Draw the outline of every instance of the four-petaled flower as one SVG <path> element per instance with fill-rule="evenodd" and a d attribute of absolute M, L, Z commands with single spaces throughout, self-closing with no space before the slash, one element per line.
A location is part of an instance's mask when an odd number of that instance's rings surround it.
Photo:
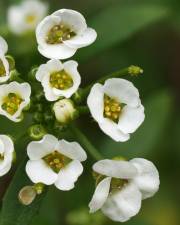
<path fill-rule="evenodd" d="M 10 169 L 12 165 L 13 158 L 14 146 L 13 142 L 10 137 L 9 137 L 6 135 L 0 135 L 0 177 L 4 175 L 9 172 Z"/>
<path fill-rule="evenodd" d="M 87 46 L 93 43 L 96 39 L 97 35 L 95 30 L 87 27 L 86 21 L 82 14 L 76 11 L 67 9 L 62 9 L 55 12 L 41 21 L 36 30 L 36 36 L 38 44 L 38 49 L 40 53 L 44 56 L 48 58 L 62 59 L 66 59 L 72 57 L 76 53 L 77 49 Z"/>
<path fill-rule="evenodd" d="M 8 46 L 5 40 L 0 36 L 0 83 L 3 83 L 7 81 L 10 77 L 9 65 L 8 61 L 5 56 L 5 54 L 6 54 L 8 50 Z"/>
<path fill-rule="evenodd" d="M 8 9 L 8 24 L 11 31 L 16 34 L 19 35 L 23 34 L 27 32 L 35 30 L 36 27 L 38 23 L 42 20 L 44 16 L 46 16 L 48 8 L 46 4 L 40 1 L 36 0 L 24 0 L 20 5 L 12 6 Z"/>
<path fill-rule="evenodd" d="M 58 189 L 66 191 L 73 189 L 76 181 L 83 171 L 83 167 L 81 162 L 86 160 L 87 157 L 85 152 L 77 142 L 68 142 L 64 140 L 57 141 L 59 140 L 52 135 L 48 134 L 43 137 L 42 141 L 34 141 L 29 144 L 27 148 L 27 153 L 30 159 L 27 163 L 26 170 L 27 174 L 33 183 L 42 183 L 48 185 L 54 184 Z"/>
<path fill-rule="evenodd" d="M 46 64 L 42 64 L 39 68 L 36 74 L 36 79 L 41 82 L 42 85 L 44 90 L 46 99 L 49 101 L 55 101 L 59 99 L 61 97 L 70 98 L 77 90 L 81 82 L 81 78 L 79 73 L 77 69 L 78 65 L 79 64 L 75 61 L 71 60 L 64 63 L 61 63 L 59 60 L 55 59 L 51 59 L 53 60 L 49 60 Z"/>
<path fill-rule="evenodd" d="M 89 107 L 91 113 L 93 117 L 98 123 L 103 132 L 108 135 L 113 139 L 118 142 L 118 141 L 122 142 L 126 141 L 130 138 L 130 134 L 136 131 L 136 130 L 143 122 L 145 117 L 144 112 L 144 108 L 141 103 L 138 90 L 134 86 L 132 83 L 124 79 L 117 78 L 107 79 L 104 85 L 98 83 L 93 86 L 88 97 L 87 103 Z"/>
<path fill-rule="evenodd" d="M 4 115 L 5 116 L 9 119 L 15 122 L 20 122 L 22 119 L 22 111 L 28 106 L 30 102 L 31 88 L 29 84 L 28 83 L 24 83 L 10 82 L 12 83 L 0 85 L 0 115 Z"/>
<path fill-rule="evenodd" d="M 91 214 L 92 213 L 100 209 L 101 209 L 104 214 L 111 219 L 115 221 L 124 222 L 128 220 L 132 217 L 136 215 L 139 211 L 141 207 L 141 201 L 154 195 L 158 190 L 160 181 L 159 180 L 159 175 L 157 170 L 153 163 L 145 159 L 141 158 L 135 158 L 129 161 L 115 160 L 102 160 L 98 162 L 93 165 L 93 169 L 95 173 L 97 184 L 95 192 L 91 201 L 89 205 Z"/>

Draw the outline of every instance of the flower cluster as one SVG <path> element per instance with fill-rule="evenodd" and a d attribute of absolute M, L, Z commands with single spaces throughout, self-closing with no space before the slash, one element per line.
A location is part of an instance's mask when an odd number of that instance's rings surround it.
<path fill-rule="evenodd" d="M 19 6 L 12 7 L 9 11 L 9 23 L 12 31 L 19 34 L 35 29 L 39 52 L 51 60 L 30 71 L 29 82 L 24 82 L 25 78 L 21 77 L 17 82 L 16 78 L 10 76 L 10 65 L 5 55 L 8 48 L 6 41 L 0 36 L 0 84 L 0 109 L 0 114 L 15 122 L 22 122 L 24 110 L 33 114 L 33 123 L 29 130 L 29 137 L 34 140 L 28 143 L 27 150 L 28 160 L 26 166 L 26 173 L 34 185 L 22 187 L 19 193 L 19 200 L 25 205 L 30 205 L 37 195 L 42 193 L 46 185 L 54 185 L 62 191 L 68 191 L 74 188 L 76 182 L 83 171 L 82 162 L 87 159 L 86 151 L 91 144 L 87 141 L 81 141 L 75 137 L 77 133 L 71 136 L 70 140 L 74 137 L 78 142 L 74 142 L 61 138 L 61 134 L 65 128 L 72 132 L 75 126 L 72 122 L 83 113 L 89 113 L 98 124 L 101 130 L 116 142 L 124 142 L 130 139 L 130 135 L 136 131 L 145 119 L 144 108 L 141 102 L 138 89 L 129 81 L 118 77 L 111 76 L 105 80 L 101 80 L 84 89 L 80 89 L 81 76 L 78 70 L 78 63 L 72 59 L 61 63 L 60 59 L 71 58 L 78 49 L 92 44 L 95 40 L 97 35 L 95 30 L 87 26 L 85 18 L 80 13 L 73 10 L 63 9 L 57 11 L 43 19 L 47 9 L 46 5 L 34 0 L 26 0 Z M 121 158 L 100 160 L 95 155 L 96 162 L 93 166 L 93 172 L 96 183 L 96 190 L 89 205 L 91 214 L 100 209 L 106 216 L 115 221 L 125 222 L 140 211 L 142 200 L 153 196 L 159 188 L 159 174 L 153 163 L 145 159 L 135 158 L 129 161 Z M 13 159 L 14 145 L 11 139 L 5 135 L 0 135 L 0 177 L 10 170 Z M 137 75 L 143 72 L 139 67 L 131 66 L 126 71 L 127 75 Z M 87 96 L 87 106 L 82 105 Z"/>

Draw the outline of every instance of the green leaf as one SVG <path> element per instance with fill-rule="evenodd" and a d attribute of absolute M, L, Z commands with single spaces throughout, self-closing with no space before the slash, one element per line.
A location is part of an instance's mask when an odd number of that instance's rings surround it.
<path fill-rule="evenodd" d="M 26 225 L 30 224 L 30 223 L 33 218 L 38 212 L 43 199 L 45 197 L 45 193 L 41 194 L 41 195 L 36 197 L 36 198 L 32 204 L 28 206 L 24 206 L 19 202 L 18 198 L 18 194 L 21 188 L 25 186 L 30 184 L 30 182 L 25 172 L 26 159 L 22 161 L 18 169 L 17 170 L 15 175 L 8 189 L 7 190 L 5 195 L 3 199 L 3 204 L 0 219 L 0 225 Z"/>
<path fill-rule="evenodd" d="M 88 48 L 81 50 L 79 57 L 84 60 L 90 57 L 119 43 L 129 38 L 137 32 L 151 24 L 155 22 L 168 16 L 169 15 L 169 11 L 167 7 L 149 3 L 143 4 L 136 4 L 138 3 L 133 4 L 129 4 L 123 5 L 122 2 L 119 4 L 114 4 L 112 8 L 108 8 L 95 16 L 89 23 L 98 33 L 98 37 L 95 43 Z"/>
<path fill-rule="evenodd" d="M 139 157 L 145 156 L 155 149 L 160 141 L 161 143 L 164 132 L 169 124 L 169 119 L 173 114 L 173 99 L 168 91 L 161 91 L 149 97 L 149 98 L 145 104 L 145 113 L 146 117 L 144 122 L 138 130 L 133 134 L 131 136 L 130 140 L 124 143 L 117 143 L 110 139 L 111 138 L 107 138 L 101 143 L 99 143 L 99 147 L 103 153 L 107 157 L 112 157 L 121 154 L 126 157 L 132 157 L 132 155 L 137 156 L 135 157 L 141 156 Z"/>

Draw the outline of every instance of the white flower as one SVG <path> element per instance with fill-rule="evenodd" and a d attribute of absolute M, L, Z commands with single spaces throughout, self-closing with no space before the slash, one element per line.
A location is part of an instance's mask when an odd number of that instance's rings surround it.
<path fill-rule="evenodd" d="M 55 114 L 55 116 L 57 120 L 58 121 L 63 124 L 66 123 L 67 123 L 72 120 L 73 120 L 74 115 L 76 111 L 76 110 L 73 105 L 73 102 L 69 99 L 64 99 L 60 100 L 54 104 L 53 109 L 53 110 Z"/>
<path fill-rule="evenodd" d="M 79 73 L 77 69 L 78 65 L 79 64 L 75 61 L 71 60 L 64 63 L 62 63 L 58 60 L 57 59 L 53 59 L 44 64 L 42 64 L 39 68 L 36 74 L 36 79 L 41 82 L 42 85 L 44 89 L 46 99 L 49 101 L 55 101 L 59 99 L 61 97 L 70 98 L 77 90 L 81 82 L 81 78 Z"/>
<path fill-rule="evenodd" d="M 12 164 L 13 159 L 14 145 L 11 139 L 11 138 L 6 135 L 0 135 L 0 177 L 4 175 L 9 172 L 10 169 Z"/>
<path fill-rule="evenodd" d="M 99 84 L 95 84 L 92 88 L 88 97 L 87 103 L 89 107 L 91 113 L 93 117 L 98 123 L 103 132 L 108 135 L 113 139 L 118 142 L 118 141 L 122 142 L 126 141 L 130 138 L 130 134 L 136 131 L 136 130 L 143 122 L 145 117 L 144 112 L 144 108 L 141 104 L 140 98 L 139 97 L 139 93 L 132 83 L 124 79 L 117 78 L 113 78 L 107 80 L 104 85 Z"/>
<path fill-rule="evenodd" d="M 12 6 L 8 9 L 8 22 L 10 30 L 14 33 L 18 35 L 20 35 L 26 33 L 26 32 L 35 30 L 36 27 L 39 22 L 46 16 L 48 7 L 47 8 L 47 4 L 37 0 L 24 0 L 26 1 L 22 1 L 22 2 L 20 5 Z"/>
<path fill-rule="evenodd" d="M 138 213 L 141 207 L 141 203 L 142 199 L 145 199 L 154 195 L 158 191 L 159 187 L 159 175 L 157 170 L 153 163 L 145 159 L 141 158 L 136 158 L 130 161 L 106 160 L 102 160 L 98 162 L 93 165 L 93 170 L 97 173 L 98 183 L 95 192 L 91 201 L 89 205 L 91 214 L 92 213 L 100 209 L 101 209 L 104 214 L 114 221 L 125 222 Z"/>
<path fill-rule="evenodd" d="M 52 135 L 48 134 L 43 137 L 42 141 L 34 141 L 29 144 L 27 148 L 27 153 L 30 159 L 27 163 L 26 170 L 27 174 L 33 183 L 42 183 L 48 185 L 54 184 L 58 189 L 66 191 L 73 189 L 74 185 L 78 178 L 83 172 L 83 167 L 81 162 L 86 160 L 87 157 L 85 152 L 78 143 L 74 142 L 68 142 L 64 140 L 57 141 L 59 140 Z"/>
<path fill-rule="evenodd" d="M 91 28 L 87 27 L 86 21 L 82 14 L 76 11 L 67 9 L 62 9 L 55 12 L 51 15 L 43 19 L 37 27 L 36 32 L 36 36 L 38 44 L 38 49 L 40 53 L 44 56 L 48 58 L 62 59 L 66 59 L 72 57 L 78 49 L 92 44 L 95 40 L 97 36 L 96 31 Z"/>
<path fill-rule="evenodd" d="M 0 115 L 4 115 L 5 116 L 9 119 L 15 122 L 20 122 L 22 118 L 21 119 L 23 109 L 28 106 L 30 102 L 31 88 L 29 84 L 28 83 L 24 83 L 10 82 L 12 83 L 0 85 Z"/>
<path fill-rule="evenodd" d="M 5 82 L 10 78 L 9 65 L 8 61 L 5 56 L 5 54 L 6 54 L 8 50 L 8 46 L 6 41 L 0 36 L 0 83 L 4 83 Z"/>

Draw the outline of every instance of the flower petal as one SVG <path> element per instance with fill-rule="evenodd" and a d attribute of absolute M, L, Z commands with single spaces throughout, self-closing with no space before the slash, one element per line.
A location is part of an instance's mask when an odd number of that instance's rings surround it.
<path fill-rule="evenodd" d="M 60 44 L 56 45 L 50 45 L 42 46 L 40 45 L 39 44 L 38 49 L 40 53 L 41 54 L 45 57 L 47 58 L 60 59 L 66 59 L 71 57 L 76 53 L 77 49 L 71 48 L 67 46 L 64 44 Z"/>
<path fill-rule="evenodd" d="M 112 220 L 115 221 L 120 222 L 124 222 L 128 220 L 132 217 L 136 215 L 139 211 L 141 207 L 141 194 L 137 187 L 137 186 L 132 183 L 130 183 L 125 186 L 118 192 L 109 196 L 106 202 L 102 208 L 102 212 L 108 217 Z"/>
<path fill-rule="evenodd" d="M 30 159 L 33 160 L 37 160 L 42 158 L 47 155 L 56 150 L 56 148 L 55 148 L 58 143 L 58 139 L 55 136 L 48 134 L 44 136 L 42 140 L 38 141 L 33 141 L 28 144 L 27 149 L 27 153 Z"/>
<path fill-rule="evenodd" d="M 87 103 L 90 110 L 91 114 L 96 121 L 98 122 L 102 122 L 103 120 L 104 104 L 104 98 L 103 85 L 99 84 L 95 84 L 91 89 L 90 93 L 87 99 Z"/>
<path fill-rule="evenodd" d="M 51 185 L 52 184 L 57 180 L 57 176 L 58 176 L 51 168 L 47 166 L 45 162 L 42 160 L 33 161 L 29 160 L 26 165 L 26 172 L 29 177 L 33 183 L 42 183 L 47 185 Z"/>
<path fill-rule="evenodd" d="M 63 70 L 63 65 L 60 60 L 54 59 L 52 59 L 48 61 L 47 64 L 47 68 L 49 73 L 58 72 L 62 70 Z"/>
<path fill-rule="evenodd" d="M 97 185 L 97 186 L 93 196 L 91 202 L 89 203 L 90 213 L 93 213 L 100 209 L 104 204 L 108 197 L 110 188 L 111 179 L 112 178 L 108 177 L 104 179 Z"/>
<path fill-rule="evenodd" d="M 3 83 L 7 81 L 10 77 L 9 65 L 8 61 L 3 54 L 0 53 L 0 59 L 2 62 L 5 69 L 5 74 L 4 75 L 6 76 L 0 76 L 0 83 Z"/>
<path fill-rule="evenodd" d="M 65 167 L 61 169 L 58 175 L 58 178 L 56 182 L 55 181 L 55 186 L 59 189 L 65 191 L 66 191 L 70 190 L 74 188 L 74 184 L 77 180 L 80 175 L 81 175 L 83 171 L 83 167 L 81 163 L 78 160 L 74 160 Z"/>
<path fill-rule="evenodd" d="M 84 29 L 85 31 L 87 27 L 85 19 L 83 16 L 83 15 L 76 11 L 67 9 L 62 9 L 57 11 L 52 14 L 53 16 L 57 16 L 61 18 L 62 19 L 62 23 L 66 24 L 71 27 L 71 28 L 74 32 L 78 34 L 84 32 Z"/>
<path fill-rule="evenodd" d="M 141 104 L 140 106 L 136 108 L 126 105 L 123 109 L 119 119 L 118 126 L 118 127 L 122 132 L 127 133 L 131 133 L 135 132 L 140 125 L 141 125 L 145 118 L 144 112 L 144 108 Z"/>
<path fill-rule="evenodd" d="M 117 142 L 124 142 L 128 140 L 129 140 L 130 136 L 131 135 L 123 133 L 119 128 L 118 130 L 118 125 L 109 119 L 106 119 L 106 118 L 101 122 L 100 121 L 99 125 L 103 132 L 109 136 L 114 140 Z"/>
<path fill-rule="evenodd" d="M 158 191 L 160 182 L 159 178 L 159 174 L 157 169 L 156 168 L 153 163 L 145 159 L 141 158 L 136 158 L 129 161 L 137 168 L 138 174 L 133 178 L 133 182 L 137 185 L 140 190 L 142 194 L 143 199 L 145 199 L 151 197 Z"/>
<path fill-rule="evenodd" d="M 36 75 L 36 78 L 40 83 L 46 75 L 47 77 L 48 75 L 47 65 L 45 64 L 41 64 L 43 65 L 40 65 L 37 71 L 35 77 Z"/>
<path fill-rule="evenodd" d="M 95 30 L 91 28 L 87 28 L 82 34 L 76 36 L 69 40 L 64 41 L 64 45 L 65 44 L 70 47 L 73 48 L 81 48 L 87 46 L 91 44 L 96 40 L 97 36 L 97 34 Z"/>
<path fill-rule="evenodd" d="M 64 140 L 60 140 L 57 146 L 56 145 L 56 150 L 57 150 L 62 154 L 68 157 L 69 158 L 74 160 L 85 161 L 87 158 L 86 152 L 84 150 L 77 142 L 68 142 Z"/>
<path fill-rule="evenodd" d="M 8 50 L 8 46 L 6 41 L 5 40 L 5 39 L 0 36 L 0 53 L 4 55 L 5 54 L 6 54 Z"/>
<path fill-rule="evenodd" d="M 137 171 L 136 167 L 132 165 L 133 164 L 127 161 L 118 160 L 114 160 L 104 159 L 106 160 L 101 160 L 97 162 L 93 165 L 93 170 L 98 173 L 107 176 L 117 178 L 125 179 L 129 179 L 134 177 L 137 175 Z"/>
<path fill-rule="evenodd" d="M 110 97 L 116 99 L 121 103 L 127 104 L 128 105 L 132 107 L 137 107 L 140 103 L 139 94 L 138 90 L 131 82 L 124 79 L 118 78 L 112 78 L 107 80 L 106 81 L 104 87 L 104 92 Z"/>

